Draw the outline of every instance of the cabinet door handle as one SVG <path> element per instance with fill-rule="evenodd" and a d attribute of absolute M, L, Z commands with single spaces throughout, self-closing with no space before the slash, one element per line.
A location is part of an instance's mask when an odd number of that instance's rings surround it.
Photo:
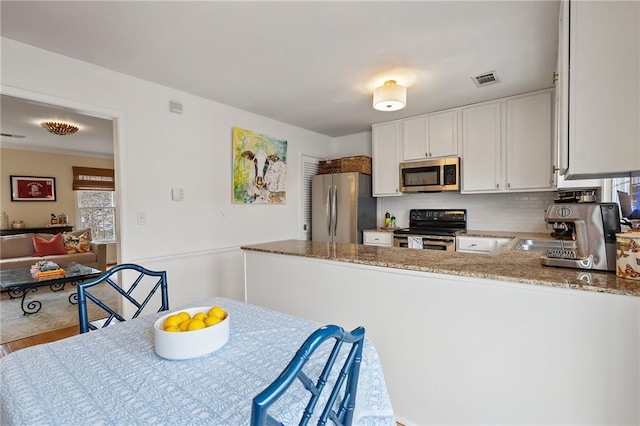
<path fill-rule="evenodd" d="M 476 243 L 472 243 L 468 246 L 473 247 L 477 246 L 477 244 Z"/>
<path fill-rule="evenodd" d="M 508 182 L 507 187 L 510 188 L 510 183 L 509 184 Z"/>
<path fill-rule="evenodd" d="M 499 183 L 496 183 L 496 188 L 499 189 Z"/>

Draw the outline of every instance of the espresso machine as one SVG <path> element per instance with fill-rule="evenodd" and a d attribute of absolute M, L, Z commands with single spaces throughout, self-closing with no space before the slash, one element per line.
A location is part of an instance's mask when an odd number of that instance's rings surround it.
<path fill-rule="evenodd" d="M 621 233 L 619 209 L 617 203 L 559 203 L 550 205 L 545 214 L 545 221 L 553 228 L 553 238 L 559 241 L 558 247 L 550 249 L 541 258 L 541 263 L 547 266 L 614 271 L 616 267 L 616 233 Z"/>

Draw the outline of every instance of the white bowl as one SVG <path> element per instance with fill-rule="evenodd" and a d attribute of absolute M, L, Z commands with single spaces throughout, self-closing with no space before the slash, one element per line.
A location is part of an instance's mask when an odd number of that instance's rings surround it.
<path fill-rule="evenodd" d="M 180 332 L 169 332 L 163 330 L 163 325 L 166 318 L 179 312 L 185 311 L 192 316 L 200 312 L 207 313 L 211 306 L 207 307 L 199 307 L 180 310 L 171 312 L 157 320 L 154 324 L 154 349 L 157 355 L 163 358 L 175 360 L 194 358 L 212 353 L 224 346 L 227 342 L 229 338 L 229 315 L 221 322 L 212 326 L 197 330 Z"/>

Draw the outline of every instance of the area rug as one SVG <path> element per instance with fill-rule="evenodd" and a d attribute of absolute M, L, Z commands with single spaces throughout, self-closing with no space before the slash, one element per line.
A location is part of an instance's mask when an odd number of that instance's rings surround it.
<path fill-rule="evenodd" d="M 64 291 L 52 292 L 48 286 L 39 287 L 35 293 L 31 292 L 27 296 L 25 303 L 31 300 L 37 300 L 41 302 L 42 306 L 39 312 L 29 315 L 23 315 L 20 298 L 10 299 L 7 292 L 2 293 L 0 299 L 0 343 L 2 344 L 35 335 L 73 326 L 78 326 L 78 308 L 76 304 L 70 304 L 68 299 L 70 295 L 76 291 L 75 286 L 67 284 Z M 117 296 L 107 288 L 101 290 L 98 285 L 91 292 L 110 306 L 117 306 Z M 106 313 L 92 303 L 88 303 L 89 320 L 94 321 L 106 317 Z"/>

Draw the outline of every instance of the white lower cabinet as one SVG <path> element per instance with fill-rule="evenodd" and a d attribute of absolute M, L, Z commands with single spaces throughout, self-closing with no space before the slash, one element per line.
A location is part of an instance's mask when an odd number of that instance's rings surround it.
<path fill-rule="evenodd" d="M 363 233 L 363 244 L 365 245 L 390 247 L 393 246 L 393 233 L 384 231 L 368 231 L 364 230 Z"/>
<path fill-rule="evenodd" d="M 456 239 L 456 251 L 461 252 L 469 253 L 492 254 L 497 254 L 507 245 L 513 240 L 509 238 L 479 237 L 459 236 Z"/>

